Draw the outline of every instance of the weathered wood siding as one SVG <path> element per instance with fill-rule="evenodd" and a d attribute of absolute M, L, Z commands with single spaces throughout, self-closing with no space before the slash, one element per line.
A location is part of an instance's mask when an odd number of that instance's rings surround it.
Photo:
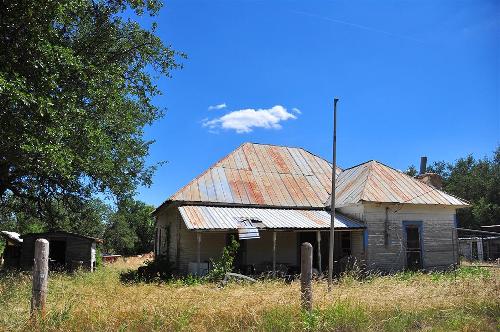
<path fill-rule="evenodd" d="M 362 231 L 355 231 L 351 232 L 351 249 L 352 253 L 351 255 L 356 258 L 358 264 L 363 264 L 365 263 L 365 253 L 363 243 L 363 236 L 364 232 Z"/>
<path fill-rule="evenodd" d="M 404 221 L 422 221 L 423 263 L 424 269 L 441 269 L 448 268 L 456 262 L 457 245 L 454 232 L 455 209 L 451 207 L 407 205 L 365 204 L 362 219 L 367 227 L 367 244 L 366 257 L 368 268 L 389 272 L 401 270 L 406 267 L 405 237 L 403 226 Z M 389 208 L 386 223 L 386 206 Z M 387 242 L 385 239 L 387 229 Z"/>
<path fill-rule="evenodd" d="M 66 234 L 50 233 L 52 234 L 46 234 L 39 236 L 31 236 L 23 237 L 23 244 L 21 256 L 21 265 L 22 269 L 28 270 L 32 268 L 34 256 L 34 244 L 37 238 L 43 238 L 49 240 L 49 252 L 50 250 L 50 245 L 51 241 L 66 241 L 65 262 L 67 267 L 70 268 L 73 261 L 83 261 L 83 266 L 91 270 L 93 261 L 92 256 L 92 240 Z"/>
<path fill-rule="evenodd" d="M 177 208 L 173 207 L 165 210 L 157 219 L 157 234 L 155 242 L 155 248 L 158 252 L 157 255 L 169 255 L 169 259 L 176 264 L 177 268 L 180 273 L 187 273 L 188 269 L 189 263 L 197 261 L 197 245 L 196 232 L 187 229 Z M 261 239 L 249 240 L 247 242 L 246 259 L 248 264 L 257 264 L 272 261 L 272 231 L 261 231 Z M 202 232 L 201 243 L 200 258 L 201 262 L 208 262 L 212 259 L 220 257 L 222 250 L 226 244 L 226 239 L 227 233 L 223 232 Z M 290 232 L 277 232 L 277 244 L 276 259 L 278 263 L 283 263 L 297 265 L 297 237 L 296 233 Z M 161 241 L 159 244 L 160 238 L 161 233 Z M 233 234 L 237 237 L 237 233 Z M 168 239 L 166 234 L 169 234 Z"/>
<path fill-rule="evenodd" d="M 168 255 L 171 262 L 177 262 L 178 244 L 178 239 L 180 239 L 180 231 L 179 233 L 180 226 L 184 224 L 176 206 L 171 206 L 171 207 L 164 209 L 160 215 L 157 218 L 155 237 L 155 255 L 159 256 Z"/>
<path fill-rule="evenodd" d="M 352 254 L 362 264 L 366 264 L 368 268 L 388 272 L 400 271 L 406 267 L 406 257 L 403 227 L 403 221 L 422 221 L 423 257 L 423 268 L 428 269 L 444 269 L 454 264 L 458 258 L 458 246 L 454 232 L 455 209 L 453 207 L 379 204 L 367 203 L 338 208 L 340 212 L 363 222 L 368 228 L 364 231 L 356 231 L 352 232 L 351 240 Z M 197 247 L 196 232 L 187 230 L 177 207 L 173 206 L 164 210 L 157 218 L 157 237 L 155 243 L 155 249 L 159 255 L 169 255 L 170 260 L 177 263 L 177 267 L 181 273 L 187 273 L 189 262 L 197 262 Z M 272 261 L 272 231 L 261 231 L 261 239 L 247 241 L 246 264 L 258 264 Z M 298 249 L 297 233 L 293 232 L 277 232 L 276 263 L 284 263 L 297 266 Z M 201 246 L 201 262 L 207 262 L 212 258 L 219 257 L 223 248 L 226 244 L 226 233 L 220 232 L 203 232 Z M 386 222 L 386 206 L 389 208 Z"/>
<path fill-rule="evenodd" d="M 197 245 L 196 232 L 187 229 L 177 208 L 178 207 L 170 207 L 157 217 L 157 229 L 155 243 L 156 255 L 168 255 L 170 261 L 175 263 L 177 268 L 180 273 L 187 273 L 189 262 L 197 262 Z M 210 258 L 215 258 L 220 256 L 223 248 L 226 244 L 226 237 L 225 233 L 211 232 L 203 232 L 201 239 L 200 262 L 208 262 Z"/>

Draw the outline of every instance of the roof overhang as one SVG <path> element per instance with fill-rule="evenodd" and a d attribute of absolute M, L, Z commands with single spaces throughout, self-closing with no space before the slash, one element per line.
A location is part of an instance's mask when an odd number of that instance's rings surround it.
<path fill-rule="evenodd" d="M 7 240 L 13 243 L 20 244 L 23 242 L 23 241 L 19 233 L 7 231 L 1 231 L 0 234 L 1 235 Z"/>
<path fill-rule="evenodd" d="M 277 230 L 326 230 L 330 228 L 331 217 L 329 212 L 322 210 L 288 209 L 277 209 L 246 207 L 224 207 L 196 205 L 180 206 L 178 209 L 188 230 L 237 230 L 241 219 L 243 218 L 261 222 L 263 225 L 262 229 Z M 334 227 L 338 230 L 345 230 L 364 229 L 365 227 L 361 222 L 347 217 L 342 214 L 336 213 Z"/>

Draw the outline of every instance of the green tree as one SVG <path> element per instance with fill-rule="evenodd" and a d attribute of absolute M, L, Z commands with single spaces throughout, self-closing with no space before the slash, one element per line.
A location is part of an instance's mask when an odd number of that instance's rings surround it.
<path fill-rule="evenodd" d="M 19 1 L 3 1 L 0 5 L 0 130 L 0 198 L 12 195 L 35 209 L 37 217 L 50 219 L 58 213 L 59 204 L 71 208 L 78 205 L 73 203 L 83 199 L 87 200 L 96 192 L 119 196 L 133 192 L 137 185 L 149 185 L 154 167 L 144 164 L 151 142 L 143 139 L 143 128 L 161 116 L 163 112 L 152 103 L 152 98 L 160 93 L 154 82 L 156 75 L 170 76 L 172 70 L 178 67 L 178 53 L 167 46 L 155 35 L 156 23 L 145 29 L 134 18 L 147 14 L 154 17 L 162 5 L 159 0 L 138 1 L 112 0 L 23 0 Z M 131 18 L 122 17 L 125 10 Z"/>
<path fill-rule="evenodd" d="M 470 228 L 478 228 L 482 225 L 498 224 L 500 220 L 500 146 L 498 146 L 495 151 L 492 158 L 487 157 L 480 159 L 476 159 L 471 155 L 459 159 L 452 163 L 441 161 L 434 162 L 428 168 L 428 172 L 433 172 L 439 174 L 443 179 L 443 190 L 458 197 L 465 199 L 471 203 L 471 208 L 461 209 L 457 211 L 457 219 L 460 226 Z"/>
<path fill-rule="evenodd" d="M 109 217 L 109 223 L 104 236 L 106 250 L 112 252 L 126 255 L 146 253 L 153 250 L 154 232 L 154 220 L 151 214 L 155 208 L 142 202 L 129 198 L 119 201 L 116 211 Z"/>
<path fill-rule="evenodd" d="M 71 203 L 73 205 L 71 209 L 67 208 L 67 204 L 63 204 L 54 200 L 50 202 L 50 212 L 51 210 L 50 219 L 46 217 L 40 219 L 37 213 L 38 209 L 33 202 L 26 206 L 24 201 L 11 195 L 7 197 L 8 202 L 4 202 L 4 208 L 0 210 L 0 230 L 8 230 L 17 232 L 21 234 L 57 230 L 62 230 L 99 238 L 103 237 L 105 229 L 111 210 L 108 205 L 99 199 L 83 200 L 85 201 L 77 200 Z"/>

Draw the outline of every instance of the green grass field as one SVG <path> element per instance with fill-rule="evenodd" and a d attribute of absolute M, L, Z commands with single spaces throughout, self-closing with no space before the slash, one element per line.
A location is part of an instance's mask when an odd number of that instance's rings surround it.
<path fill-rule="evenodd" d="M 298 282 L 288 284 L 276 281 L 265 281 L 254 284 L 242 284 L 232 283 L 221 289 L 215 284 L 200 284 L 184 282 L 124 284 L 120 282 L 120 272 L 137 267 L 142 262 L 137 258 L 105 267 L 94 273 L 82 273 L 74 275 L 54 274 L 50 275 L 47 311 L 44 319 L 29 319 L 31 283 L 30 274 L 3 274 L 0 280 L 0 329 L 4 331 L 38 330 L 49 331 L 264 331 L 500 331 L 500 272 L 493 268 L 462 267 L 455 273 L 403 273 L 391 276 L 377 276 L 360 281 L 352 276 L 345 276 L 336 283 L 332 292 L 327 294 L 325 282 L 314 282 L 314 309 L 312 313 L 305 313 L 300 310 L 300 286 Z"/>

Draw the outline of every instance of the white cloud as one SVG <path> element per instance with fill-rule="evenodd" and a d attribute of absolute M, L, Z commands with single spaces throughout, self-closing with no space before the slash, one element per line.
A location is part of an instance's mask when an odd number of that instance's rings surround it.
<path fill-rule="evenodd" d="M 220 103 L 222 104 L 213 105 L 209 106 L 208 109 L 209 110 L 218 110 L 223 109 L 227 107 L 226 103 Z"/>
<path fill-rule="evenodd" d="M 297 108 L 292 108 L 292 111 L 295 112 L 295 113 L 300 115 L 301 114 L 303 113 Z"/>
<path fill-rule="evenodd" d="M 230 130 L 234 130 L 238 133 L 246 133 L 251 132 L 254 128 L 277 129 L 281 128 L 280 122 L 297 118 L 297 116 L 287 111 L 287 109 L 280 105 L 277 105 L 268 109 L 245 109 L 233 111 L 222 116 L 211 120 L 206 120 L 202 122 L 204 127 L 208 127 L 210 132 L 213 132 L 220 128 Z"/>

